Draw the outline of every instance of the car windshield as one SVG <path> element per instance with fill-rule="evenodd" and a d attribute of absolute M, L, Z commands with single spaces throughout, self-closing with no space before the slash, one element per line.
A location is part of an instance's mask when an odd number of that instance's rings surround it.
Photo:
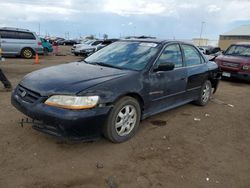
<path fill-rule="evenodd" d="M 232 46 L 227 50 L 225 54 L 227 55 L 238 56 L 245 56 L 250 57 L 250 46 L 242 45 L 234 45 Z"/>
<path fill-rule="evenodd" d="M 86 57 L 85 62 L 92 64 L 98 64 L 102 66 L 106 66 L 118 68 L 123 69 L 137 70 L 138 71 L 144 69 L 147 64 L 154 56 L 157 52 L 158 50 L 158 46 L 156 43 L 150 42 L 139 42 L 123 41 L 119 41 L 121 42 L 117 42 L 113 43 L 106 47 L 98 51 L 87 58 Z"/>

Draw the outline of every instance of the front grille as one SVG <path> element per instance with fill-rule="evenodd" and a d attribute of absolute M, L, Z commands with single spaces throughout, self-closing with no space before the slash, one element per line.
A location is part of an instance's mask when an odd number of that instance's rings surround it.
<path fill-rule="evenodd" d="M 29 103 L 33 103 L 37 101 L 41 96 L 40 94 L 25 88 L 20 85 L 18 85 L 17 89 L 17 93 L 20 98 L 23 98 L 21 99 Z"/>
<path fill-rule="evenodd" d="M 223 62 L 222 65 L 225 67 L 235 68 L 239 68 L 240 66 L 240 64 L 238 63 L 227 62 Z"/>

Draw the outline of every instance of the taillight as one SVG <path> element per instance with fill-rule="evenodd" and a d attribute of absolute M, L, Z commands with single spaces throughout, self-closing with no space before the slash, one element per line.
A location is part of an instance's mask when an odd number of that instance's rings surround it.
<path fill-rule="evenodd" d="M 38 42 L 38 45 L 41 46 L 42 44 L 42 42 Z"/>

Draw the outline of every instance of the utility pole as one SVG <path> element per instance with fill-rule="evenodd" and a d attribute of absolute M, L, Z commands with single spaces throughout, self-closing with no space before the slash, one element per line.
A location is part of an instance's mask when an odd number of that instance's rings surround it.
<path fill-rule="evenodd" d="M 200 34 L 199 45 L 200 47 L 201 40 L 202 38 L 203 26 L 205 23 L 203 20 L 201 23 L 201 29 Z"/>
<path fill-rule="evenodd" d="M 38 28 L 38 34 L 40 37 L 40 23 L 39 21 Z"/>

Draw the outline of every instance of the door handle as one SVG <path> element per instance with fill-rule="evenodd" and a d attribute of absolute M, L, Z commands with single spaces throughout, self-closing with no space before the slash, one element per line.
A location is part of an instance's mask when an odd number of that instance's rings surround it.
<path fill-rule="evenodd" d="M 181 80 L 185 80 L 186 78 L 187 77 L 182 77 Z"/>

